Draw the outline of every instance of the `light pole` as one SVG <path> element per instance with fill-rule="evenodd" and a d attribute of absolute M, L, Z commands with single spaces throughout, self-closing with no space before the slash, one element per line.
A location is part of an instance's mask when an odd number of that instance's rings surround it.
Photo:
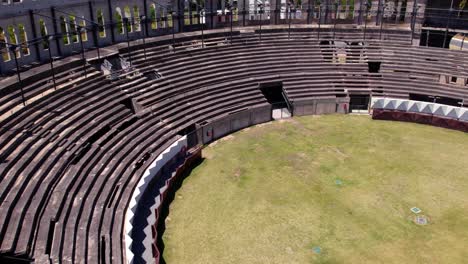
<path fill-rule="evenodd" d="M 55 69 L 54 71 L 53 59 L 51 50 L 50 41 L 54 39 L 54 37 L 50 35 L 49 36 L 45 36 L 44 38 L 47 42 L 48 47 L 48 51 L 50 63 L 52 75 L 53 84 L 54 86 L 54 91 L 55 89 L 56 91 Z"/>
<path fill-rule="evenodd" d="M 380 25 L 379 40 L 383 39 L 382 38 L 382 33 L 384 21 L 384 5 L 382 2 L 381 7 L 380 21 Z"/>
<path fill-rule="evenodd" d="M 366 38 L 367 22 L 369 7 L 369 5 L 367 1 L 365 4 L 364 2 L 365 9 L 366 7 L 364 21 L 365 22 L 364 31 L 363 39 L 365 42 Z"/>
<path fill-rule="evenodd" d="M 204 47 L 204 25 L 206 22 L 205 12 L 204 9 L 201 9 L 199 12 L 200 17 L 203 18 L 203 23 L 201 23 L 201 27 L 202 39 L 202 50 Z"/>
<path fill-rule="evenodd" d="M 174 18 L 176 14 L 176 12 L 175 11 L 171 11 L 172 21 L 172 41 L 173 49 L 174 53 L 176 51 L 175 38 L 175 27 Z"/>
<path fill-rule="evenodd" d="M 321 39 L 320 38 L 321 20 L 321 15 L 322 11 L 321 13 L 322 8 L 320 0 L 319 2 L 319 7 L 318 22 L 317 40 Z"/>
<path fill-rule="evenodd" d="M 413 8 L 411 24 L 411 31 L 412 29 L 411 34 L 412 32 L 411 37 L 411 42 L 412 44 L 415 29 L 416 19 L 417 13 L 420 7 L 421 6 L 417 6 L 416 9 Z"/>
<path fill-rule="evenodd" d="M 132 66 L 132 55 L 130 47 L 129 31 L 128 29 L 129 23 L 129 19 L 126 17 L 124 17 L 124 21 L 126 34 L 127 46 L 129 58 L 130 66 Z"/>
<path fill-rule="evenodd" d="M 336 30 L 337 18 L 339 14 L 338 13 L 338 6 L 339 6 L 338 2 L 336 2 L 334 3 L 335 7 L 335 16 L 333 28 L 333 38 L 335 41 L 335 34 Z"/>
<path fill-rule="evenodd" d="M 201 6 L 196 2 L 191 2 L 195 5 L 199 8 L 200 8 L 199 14 L 200 18 L 201 27 L 202 39 L 202 50 L 204 47 L 204 25 L 206 22 L 206 15 L 205 17 L 206 11 L 205 13 L 205 8 Z"/>
<path fill-rule="evenodd" d="M 262 15 L 264 12 L 264 7 L 263 3 L 260 3 L 258 6 L 260 10 L 259 11 L 260 16 L 259 33 L 259 39 L 261 43 L 262 40 L 262 25 L 263 21 L 262 19 Z"/>
<path fill-rule="evenodd" d="M 20 51 L 19 50 L 19 46 L 16 44 L 9 44 L 9 50 L 13 53 L 16 67 L 16 71 L 18 80 L 18 83 L 20 88 L 23 105 L 24 106 L 26 106 L 26 102 L 25 100 L 23 88 L 22 81 L 20 74 L 20 70 L 19 66 L 16 52 Z"/>
<path fill-rule="evenodd" d="M 296 9 L 293 3 L 289 2 L 288 1 L 289 11 L 289 18 L 288 35 L 288 40 L 290 40 L 291 23 L 292 19 L 292 13 L 295 13 L 296 11 Z"/>
<path fill-rule="evenodd" d="M 83 62 L 83 69 L 85 76 L 86 77 L 87 77 L 86 60 L 84 51 L 84 47 L 82 37 L 82 33 L 86 32 L 85 31 L 85 29 L 79 26 L 78 25 L 77 30 L 79 38 L 80 45 L 81 47 L 81 55 Z"/>
<path fill-rule="evenodd" d="M 144 57 L 145 63 L 147 59 L 146 50 L 146 37 L 145 35 L 147 22 L 146 24 L 146 16 L 142 15 L 141 17 L 140 15 L 140 23 L 143 29 L 143 39 L 142 37 L 143 43 L 143 47 Z"/>
<path fill-rule="evenodd" d="M 232 46 L 233 32 L 233 7 L 228 1 L 226 4 L 226 8 L 229 10 L 230 14 L 230 43 Z"/>
<path fill-rule="evenodd" d="M 461 45 L 460 50 L 463 50 L 465 40 L 466 34 L 463 34 L 462 44 Z"/>
<path fill-rule="evenodd" d="M 99 61 L 100 59 L 100 52 L 99 43 L 97 40 L 96 45 L 96 49 L 98 57 Z M 98 32 L 97 35 L 98 37 L 100 33 L 99 32 L 99 26 L 97 24 L 93 24 L 93 30 Z"/>
<path fill-rule="evenodd" d="M 453 2 L 455 1 L 451 0 L 451 3 L 448 16 L 446 27 L 446 30 L 444 36 L 443 48 L 445 48 L 446 44 L 446 42 L 448 34 L 449 25 L 451 20 L 451 16 L 453 11 Z"/>

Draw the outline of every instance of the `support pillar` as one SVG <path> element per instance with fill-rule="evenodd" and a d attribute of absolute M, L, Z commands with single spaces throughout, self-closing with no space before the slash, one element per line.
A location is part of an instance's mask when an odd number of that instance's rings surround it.
<path fill-rule="evenodd" d="M 32 35 L 33 35 L 33 39 L 38 39 L 36 28 L 36 24 L 35 23 L 33 10 L 29 10 L 29 15 L 31 27 Z M 39 42 L 35 41 L 34 44 L 34 48 L 36 55 L 36 59 L 37 61 L 41 61 L 41 56 L 39 46 Z"/>
<path fill-rule="evenodd" d="M 149 19 L 148 12 L 147 0 L 143 0 L 143 14 L 145 18 L 144 25 L 144 31 L 145 37 L 149 37 L 149 32 L 148 27 L 149 29 L 148 23 Z M 168 13 L 166 16 L 167 16 L 170 14 Z"/>
<path fill-rule="evenodd" d="M 107 0 L 108 11 L 109 15 L 110 28 L 111 36 L 111 42 L 114 43 L 115 43 L 115 31 L 114 33 L 115 26 L 113 17 L 114 11 L 112 7 L 112 0 Z"/>
<path fill-rule="evenodd" d="M 363 15 L 363 7 L 362 9 L 363 4 L 363 0 L 355 0 L 354 7 L 354 23 L 358 25 L 361 25 L 363 20 L 362 21 Z"/>
<path fill-rule="evenodd" d="M 94 46 L 97 48 L 99 48 L 98 37 L 98 27 L 95 25 L 97 24 L 94 18 L 94 15 L 93 2 L 89 1 L 88 2 L 90 16 L 90 20 L 93 22 L 92 29 L 93 27 L 92 33 Z"/>
<path fill-rule="evenodd" d="M 57 27 L 57 21 L 55 11 L 55 7 L 51 7 L 51 13 L 53 28 L 53 32 L 55 36 L 57 36 L 59 35 Z M 57 54 L 60 56 L 62 56 L 61 46 L 60 45 L 60 40 L 63 38 L 55 37 L 55 39 Z M 52 46 L 49 46 L 49 50 L 51 47 Z"/>
<path fill-rule="evenodd" d="M 175 32 L 183 32 L 184 24 L 184 0 L 176 0 L 178 4 L 174 5 L 175 9 L 174 11 L 175 11 L 177 15 L 174 19 L 173 17 L 173 22 L 175 26 Z"/>

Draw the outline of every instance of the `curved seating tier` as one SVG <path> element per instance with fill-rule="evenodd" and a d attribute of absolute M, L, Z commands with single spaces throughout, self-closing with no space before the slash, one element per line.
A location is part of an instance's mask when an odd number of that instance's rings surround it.
<path fill-rule="evenodd" d="M 319 40 L 316 30 L 291 31 L 290 40 L 286 30 L 262 30 L 262 42 L 254 28 L 248 32 L 235 34 L 231 45 L 228 32 L 223 36 L 206 34 L 202 49 L 199 35 L 192 35 L 170 50 L 167 40 L 148 41 L 145 51 L 140 44 L 131 51 L 133 66 L 144 74 L 131 80 L 123 79 L 112 82 L 96 70 L 68 86 L 66 70 L 62 74 L 64 87 L 35 98 L 44 89 L 40 83 L 31 83 L 27 93 L 34 100 L 0 121 L 0 255 L 34 260 L 38 263 L 84 262 L 89 263 L 126 263 L 124 225 L 125 213 L 135 189 L 147 166 L 185 131 L 195 126 L 203 128 L 222 118 L 244 110 L 270 106 L 259 88 L 259 83 L 281 82 L 294 108 L 307 104 L 309 100 L 325 100 L 333 106 L 351 94 L 369 94 L 408 99 L 412 93 L 461 99 L 468 99 L 468 89 L 460 84 L 442 83 L 440 75 L 468 79 L 468 72 L 464 64 L 466 53 L 432 48 L 411 46 L 411 32 L 403 30 L 386 30 L 382 36 L 378 30 L 369 30 L 363 42 L 362 30 L 354 29 L 333 32 L 329 29 L 321 30 Z M 369 72 L 369 62 L 380 62 L 379 72 Z M 8 102 L 13 94 L 1 94 L 0 100 Z M 156 70 L 161 78 L 148 78 L 147 74 Z M 0 110 L 6 113 L 19 102 L 14 103 Z M 121 56 L 129 56 L 127 48 L 120 48 Z M 201 140 L 205 144 L 216 137 Z"/>

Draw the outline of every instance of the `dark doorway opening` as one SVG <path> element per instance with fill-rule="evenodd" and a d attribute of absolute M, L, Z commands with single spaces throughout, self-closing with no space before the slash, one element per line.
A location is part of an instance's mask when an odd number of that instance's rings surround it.
<path fill-rule="evenodd" d="M 259 88 L 261 91 L 263 95 L 268 102 L 268 103 L 272 104 L 274 108 L 284 108 L 288 107 L 286 95 L 285 95 L 282 82 L 272 82 L 268 83 L 259 83 Z"/>
<path fill-rule="evenodd" d="M 381 62 L 368 62 L 368 69 L 369 73 L 379 73 L 380 71 Z"/>
<path fill-rule="evenodd" d="M 189 149 L 197 145 L 198 143 L 198 134 L 196 133 L 197 128 L 195 124 L 192 124 L 179 131 L 178 132 L 177 134 L 181 136 L 187 136 L 187 144 Z"/>
<path fill-rule="evenodd" d="M 350 95 L 350 112 L 353 112 L 364 111 L 368 110 L 370 97 L 369 95 Z"/>

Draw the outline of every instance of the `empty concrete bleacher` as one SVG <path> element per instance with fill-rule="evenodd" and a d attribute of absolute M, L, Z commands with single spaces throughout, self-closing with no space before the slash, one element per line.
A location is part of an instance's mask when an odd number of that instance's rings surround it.
<path fill-rule="evenodd" d="M 193 125 L 215 131 L 213 136 L 203 138 L 201 143 L 206 143 L 238 128 L 222 126 L 221 122 L 250 109 L 266 109 L 258 123 L 269 120 L 267 114 L 271 107 L 259 89 L 259 83 L 281 82 L 293 106 L 297 106 L 297 114 L 328 113 L 338 111 L 334 106 L 347 101 L 341 100 L 353 94 L 379 95 L 408 99 L 412 93 L 461 99 L 468 98 L 468 87 L 453 83 L 442 83 L 440 75 L 468 79 L 468 73 L 463 64 L 467 54 L 460 52 L 413 46 L 407 30 L 390 30 L 381 35 L 377 29 L 366 31 L 366 40 L 361 29 L 331 31 L 323 28 L 319 40 L 317 30 L 292 31 L 288 40 L 288 31 L 284 30 L 262 31 L 262 41 L 254 34 L 236 33 L 230 45 L 228 34 L 205 35 L 206 48 L 201 48 L 199 35 L 185 36 L 179 40 L 175 50 L 168 47 L 172 43 L 167 40 L 148 42 L 145 52 L 140 44 L 131 51 L 132 65 L 143 74 L 133 79 L 123 79 L 112 82 L 90 66 L 88 76 L 84 76 L 79 62 L 72 69 L 56 71 L 60 89 L 53 90 L 48 76 L 28 83 L 25 89 L 29 104 L 0 120 L 0 253 L 33 259 L 40 263 L 50 259 L 55 262 L 125 263 L 124 223 L 125 212 L 132 194 L 146 166 L 186 129 Z M 18 104 L 18 90 L 1 93 L 0 101 L 7 102 L 1 111 L 7 113 Z M 380 62 L 380 71 L 369 72 L 369 62 Z M 158 70 L 161 78 L 147 78 L 145 73 Z M 126 48 L 120 48 L 121 55 L 130 59 Z M 132 106 L 132 100 L 142 107 L 137 112 Z M 344 49 L 333 41 L 347 42 Z"/>

